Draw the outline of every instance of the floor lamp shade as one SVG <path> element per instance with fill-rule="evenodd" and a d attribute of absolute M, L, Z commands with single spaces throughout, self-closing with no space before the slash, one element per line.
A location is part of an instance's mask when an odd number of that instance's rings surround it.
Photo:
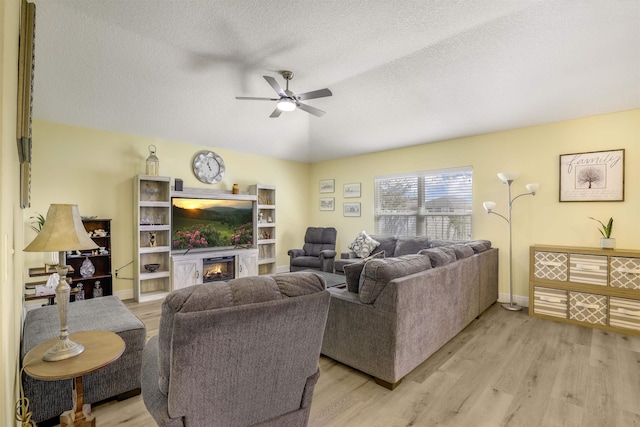
<path fill-rule="evenodd" d="M 64 260 L 64 251 L 77 250 L 95 249 L 99 246 L 89 237 L 84 227 L 77 205 L 65 204 L 52 204 L 48 210 L 44 225 L 36 237 L 23 251 L 30 252 L 46 252 L 59 251 L 59 264 L 57 269 L 60 279 L 55 291 L 60 325 L 60 339 L 51 349 L 46 352 L 43 358 L 46 361 L 55 361 L 67 359 L 83 352 L 85 348 L 80 344 L 75 343 L 70 340 L 67 325 L 67 310 L 70 294 L 70 287 L 66 280 L 67 269 Z"/>

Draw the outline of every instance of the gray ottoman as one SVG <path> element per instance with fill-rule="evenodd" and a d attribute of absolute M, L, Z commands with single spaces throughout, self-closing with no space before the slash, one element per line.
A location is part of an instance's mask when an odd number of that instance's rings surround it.
<path fill-rule="evenodd" d="M 115 295 L 86 300 L 70 303 L 68 307 L 68 327 L 70 333 L 91 330 L 106 330 L 116 333 L 124 340 L 126 347 L 122 356 L 115 362 L 97 371 L 83 377 L 84 403 L 93 403 L 140 389 L 142 351 L 146 341 L 146 327 Z M 22 379 L 25 397 L 29 398 L 29 410 L 33 412 L 32 419 L 38 423 L 58 416 L 63 412 L 73 408 L 72 393 L 72 380 L 50 381 L 40 381 L 23 374 Z M 49 339 L 59 337 L 59 325 L 57 306 L 47 306 L 29 311 L 24 322 L 21 355 L 21 361 L 31 348 Z"/>

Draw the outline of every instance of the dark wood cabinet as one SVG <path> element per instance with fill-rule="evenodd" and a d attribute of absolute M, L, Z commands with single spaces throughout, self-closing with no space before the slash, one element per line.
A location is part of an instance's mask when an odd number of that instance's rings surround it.
<path fill-rule="evenodd" d="M 72 280 L 71 289 L 77 288 L 80 283 L 84 291 L 84 298 L 89 299 L 96 296 L 96 289 L 102 289 L 102 296 L 112 295 L 113 291 L 111 251 L 112 247 L 111 242 L 111 219 L 83 219 L 83 224 L 92 239 L 99 247 L 100 249 L 80 251 L 74 251 L 67 254 L 67 264 L 73 268 L 73 272 L 68 275 Z M 95 270 L 92 275 L 85 277 L 82 276 L 82 266 L 86 259 L 90 261 Z"/>

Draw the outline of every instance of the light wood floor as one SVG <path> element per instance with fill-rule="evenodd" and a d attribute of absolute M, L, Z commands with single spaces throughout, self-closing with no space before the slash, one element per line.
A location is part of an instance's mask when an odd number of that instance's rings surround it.
<path fill-rule="evenodd" d="M 455 426 L 640 426 L 640 337 L 617 334 L 533 318 L 524 313 L 510 312 L 494 305 L 450 342 L 406 377 L 393 392 L 377 385 L 366 375 L 324 357 L 320 359 L 321 376 L 315 389 L 309 426 Z M 155 426 L 139 395 L 121 402 L 108 402 L 93 406 L 98 426 Z M 126 301 L 129 307 L 146 324 L 149 337 L 158 333 L 159 301 L 139 304 Z"/>

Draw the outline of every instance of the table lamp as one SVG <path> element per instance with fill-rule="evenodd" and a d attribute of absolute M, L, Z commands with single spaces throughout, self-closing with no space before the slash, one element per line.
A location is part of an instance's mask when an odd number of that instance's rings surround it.
<path fill-rule="evenodd" d="M 69 302 L 71 288 L 67 282 L 66 275 L 68 271 L 65 260 L 65 251 L 95 249 L 99 246 L 88 236 L 81 219 L 77 205 L 65 204 L 52 204 L 49 208 L 43 228 L 37 236 L 23 251 L 28 252 L 42 252 L 59 251 L 59 264 L 56 269 L 60 279 L 55 291 L 59 317 L 60 329 L 59 341 L 44 354 L 43 361 L 57 361 L 67 359 L 78 355 L 84 351 L 83 346 L 70 340 L 67 325 L 67 309 Z"/>

